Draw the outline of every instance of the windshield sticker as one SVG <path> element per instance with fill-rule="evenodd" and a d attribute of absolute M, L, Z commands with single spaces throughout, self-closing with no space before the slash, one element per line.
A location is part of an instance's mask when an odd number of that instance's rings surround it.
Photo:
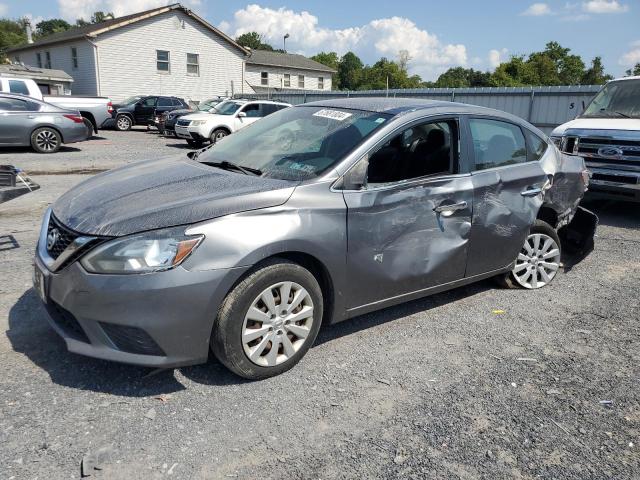
<path fill-rule="evenodd" d="M 352 114 L 350 113 L 339 111 L 337 110 L 323 109 L 313 114 L 313 116 L 321 117 L 335 120 L 339 121 L 343 121 L 352 116 Z"/>
<path fill-rule="evenodd" d="M 386 119 L 384 117 L 380 117 L 375 120 L 375 123 L 378 124 L 384 123 Z"/>

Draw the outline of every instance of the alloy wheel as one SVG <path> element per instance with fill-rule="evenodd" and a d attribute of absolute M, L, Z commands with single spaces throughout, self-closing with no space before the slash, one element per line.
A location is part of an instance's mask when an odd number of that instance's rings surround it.
<path fill-rule="evenodd" d="M 49 152 L 55 150 L 58 146 L 58 139 L 57 135 L 53 132 L 49 130 L 43 130 L 37 133 L 35 141 L 39 149 Z"/>
<path fill-rule="evenodd" d="M 219 141 L 226 137 L 227 136 L 226 132 L 222 131 L 219 131 L 214 134 L 214 143 Z"/>
<path fill-rule="evenodd" d="M 130 121 L 127 117 L 123 116 L 117 119 L 117 125 L 120 130 L 128 130 L 130 127 Z"/>
<path fill-rule="evenodd" d="M 310 294 L 300 285 L 294 282 L 281 282 L 271 286 L 263 291 L 251 304 L 245 316 L 242 331 L 242 342 L 244 351 L 248 359 L 259 366 L 270 367 L 283 363 L 295 355 L 305 343 L 310 333 L 314 318 L 314 305 Z"/>
<path fill-rule="evenodd" d="M 557 273 L 560 267 L 560 250 L 558 245 L 552 237 L 542 233 L 535 233 L 528 236 L 522 249 L 517 258 L 515 267 L 512 271 L 514 277 L 518 284 L 525 288 L 534 289 L 540 288 L 550 283 Z"/>

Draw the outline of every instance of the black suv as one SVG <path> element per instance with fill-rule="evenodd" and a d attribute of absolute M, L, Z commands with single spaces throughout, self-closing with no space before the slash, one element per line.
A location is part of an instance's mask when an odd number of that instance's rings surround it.
<path fill-rule="evenodd" d="M 112 124 L 118 130 L 123 131 L 130 130 L 133 125 L 143 125 L 147 126 L 153 124 L 154 114 L 160 114 L 172 110 L 190 108 L 184 99 L 170 96 L 135 96 L 127 99 L 121 104 L 114 106 L 114 110 L 112 114 Z"/>

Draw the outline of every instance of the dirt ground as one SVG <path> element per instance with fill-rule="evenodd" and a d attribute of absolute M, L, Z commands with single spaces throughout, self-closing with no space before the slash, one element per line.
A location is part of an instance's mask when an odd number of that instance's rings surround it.
<path fill-rule="evenodd" d="M 367 478 L 454 479 L 550 478 L 567 479 L 640 479 L 640 213 L 636 205 L 607 202 L 589 203 L 601 218 L 593 254 L 557 277 L 552 285 L 538 291 L 504 290 L 487 281 L 377 312 L 323 329 L 315 345 L 298 366 L 281 376 L 260 382 L 244 382 L 216 363 L 158 372 L 68 354 L 62 341 L 47 325 L 42 307 L 31 288 L 31 262 L 42 213 L 48 204 L 86 175 L 36 175 L 43 189 L 0 206 L 0 332 L 0 468 L 0 479 L 80 478 L 82 459 L 92 478 L 299 479 Z M 106 134 L 99 144 L 78 145 L 79 150 L 45 159 L 22 150 L 4 153 L 1 163 L 13 163 L 37 173 L 92 164 L 98 169 L 139 159 L 135 152 L 152 145 L 159 156 L 185 148 L 142 131 Z M 119 144 L 125 137 L 130 144 L 126 149 Z"/>

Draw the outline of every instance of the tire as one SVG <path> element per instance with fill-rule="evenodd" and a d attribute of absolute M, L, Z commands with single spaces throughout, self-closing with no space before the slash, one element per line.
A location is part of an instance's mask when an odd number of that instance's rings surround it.
<path fill-rule="evenodd" d="M 314 342 L 321 325 L 323 312 L 323 295 L 316 278 L 307 270 L 301 266 L 283 259 L 275 259 L 252 272 L 229 293 L 219 311 L 211 336 L 211 349 L 216 358 L 237 375 L 250 380 L 259 380 L 278 375 L 290 369 L 303 357 Z M 281 300 L 287 294 L 287 305 L 294 307 L 288 315 L 281 308 Z M 271 309 L 262 298 L 273 299 Z M 291 305 L 301 299 L 300 305 Z"/>
<path fill-rule="evenodd" d="M 48 154 L 57 152 L 62 144 L 62 137 L 58 131 L 49 127 L 43 127 L 35 130 L 31 136 L 31 146 L 36 152 Z"/>
<path fill-rule="evenodd" d="M 538 289 L 550 284 L 557 275 L 562 266 L 561 260 L 561 243 L 556 230 L 547 223 L 541 220 L 536 220 L 529 233 L 512 271 L 495 278 L 499 284 L 507 288 L 515 288 Z M 538 239 L 536 244 L 536 236 Z"/>
<path fill-rule="evenodd" d="M 116 118 L 116 129 L 120 131 L 127 131 L 131 129 L 132 127 L 132 123 L 133 123 L 130 117 L 126 115 L 118 115 Z"/>
<path fill-rule="evenodd" d="M 211 143 L 214 144 L 229 135 L 229 133 L 226 129 L 218 128 L 220 129 L 216 129 L 211 133 L 210 138 Z"/>
<path fill-rule="evenodd" d="M 87 139 L 89 139 L 93 137 L 94 131 L 94 126 L 92 122 L 87 118 L 83 116 L 83 124 L 84 122 L 86 129 L 87 127 Z"/>
<path fill-rule="evenodd" d="M 202 148 L 203 144 L 202 141 L 198 140 L 191 140 L 187 139 L 186 141 L 190 147 L 198 149 Z"/>

